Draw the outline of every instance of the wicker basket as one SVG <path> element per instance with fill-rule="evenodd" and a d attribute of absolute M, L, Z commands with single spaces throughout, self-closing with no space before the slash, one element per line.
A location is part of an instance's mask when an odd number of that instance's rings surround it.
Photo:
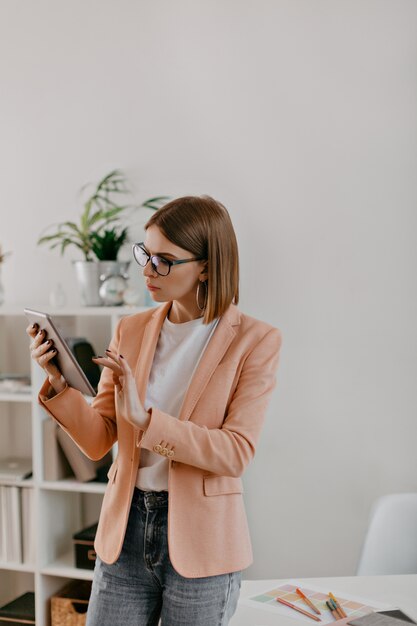
<path fill-rule="evenodd" d="M 51 626 L 85 626 L 86 622 L 86 615 L 91 589 L 91 581 L 71 581 L 51 598 Z"/>

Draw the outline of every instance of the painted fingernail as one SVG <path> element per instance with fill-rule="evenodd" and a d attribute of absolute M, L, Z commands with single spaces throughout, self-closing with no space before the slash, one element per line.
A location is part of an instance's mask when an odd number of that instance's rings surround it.
<path fill-rule="evenodd" d="M 110 353 L 112 352 L 108 349 L 104 350 L 107 352 L 111 352 Z"/>
<path fill-rule="evenodd" d="M 120 354 L 120 356 L 119 354 L 120 358 L 124 359 L 123 355 Z"/>
<path fill-rule="evenodd" d="M 34 329 L 37 328 L 37 324 L 35 323 L 33 324 L 32 325 L 31 327 Z"/>

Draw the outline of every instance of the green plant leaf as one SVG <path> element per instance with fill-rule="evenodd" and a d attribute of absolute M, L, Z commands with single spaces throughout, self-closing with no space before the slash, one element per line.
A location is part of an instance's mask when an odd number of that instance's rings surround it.
<path fill-rule="evenodd" d="M 58 233 L 55 234 L 47 236 L 44 236 L 38 239 L 37 243 L 38 245 L 41 244 L 45 243 L 54 239 L 57 238 L 61 239 L 61 235 Z"/>
<path fill-rule="evenodd" d="M 107 210 L 103 213 L 103 218 L 106 219 L 111 218 L 121 213 L 121 212 L 126 210 L 126 206 L 115 206 L 114 208 Z"/>
<path fill-rule="evenodd" d="M 63 225 L 68 226 L 71 230 L 75 231 L 78 235 L 81 235 L 81 232 L 78 227 L 74 222 L 64 222 Z"/>
<path fill-rule="evenodd" d="M 91 207 L 92 209 L 93 200 L 90 198 L 85 204 L 85 209 L 81 217 L 81 230 L 85 232 L 88 228 L 88 224 L 90 217 Z"/>
<path fill-rule="evenodd" d="M 141 206 L 147 208 L 154 209 L 152 210 L 157 210 L 159 209 L 161 205 L 165 204 L 165 200 L 169 200 L 171 198 L 167 196 L 160 196 L 158 197 L 151 198 L 143 202 Z"/>
<path fill-rule="evenodd" d="M 120 224 L 123 213 L 131 209 L 146 207 L 155 210 L 159 208 L 158 204 L 170 198 L 166 196 L 158 196 L 147 200 L 142 205 L 130 204 L 121 204 L 114 199 L 113 194 L 118 194 L 116 199 L 120 198 L 120 194 L 131 194 L 126 177 L 121 170 L 115 169 L 102 178 L 92 189 L 92 193 L 83 204 L 83 209 L 78 222 L 70 221 L 52 225 L 48 228 L 56 228 L 55 232 L 43 232 L 38 240 L 37 244 L 48 244 L 51 249 L 60 247 L 62 255 L 69 245 L 76 247 L 82 251 L 86 260 L 92 260 L 93 255 L 101 255 L 101 259 L 117 258 L 117 254 L 127 237 L 127 227 L 122 230 Z M 91 186 L 91 182 L 82 187 L 82 191 Z"/>
<path fill-rule="evenodd" d="M 79 246 L 78 242 L 68 238 L 64 238 L 63 240 L 62 238 L 59 240 L 51 246 L 50 245 L 50 249 L 53 249 L 60 245 L 61 245 L 65 242 L 67 242 L 65 245 L 65 247 L 70 244 L 77 245 L 79 248 Z"/>
<path fill-rule="evenodd" d="M 158 196 L 156 197 L 150 198 L 144 202 L 148 203 L 151 202 L 153 202 L 152 203 L 161 201 L 166 199 L 170 199 L 170 197 L 168 196 Z"/>

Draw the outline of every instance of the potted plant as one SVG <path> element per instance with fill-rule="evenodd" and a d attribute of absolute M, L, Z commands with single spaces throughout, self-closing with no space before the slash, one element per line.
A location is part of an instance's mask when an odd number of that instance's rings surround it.
<path fill-rule="evenodd" d="M 119 201 L 130 194 L 125 176 L 121 170 L 113 170 L 98 183 L 93 192 L 84 203 L 84 208 L 78 223 L 68 221 L 55 225 L 55 232 L 41 236 L 38 240 L 37 244 L 49 244 L 50 250 L 60 246 L 61 256 L 69 246 L 75 247 L 82 252 L 84 259 L 79 261 L 74 261 L 77 276 L 81 289 L 82 301 L 87 305 L 101 305 L 102 301 L 99 294 L 100 284 L 100 276 L 111 274 L 125 275 L 130 262 L 118 262 L 118 252 L 127 239 L 128 229 L 121 226 L 121 219 L 129 209 L 140 208 L 148 208 L 156 211 L 169 197 L 165 196 L 160 196 L 148 199 L 138 207 L 132 204 L 124 204 Z"/>
<path fill-rule="evenodd" d="M 127 286 L 128 272 L 130 261 L 121 262 L 117 261 L 118 254 L 120 249 L 127 239 L 128 229 L 127 227 L 120 231 L 115 227 L 100 232 L 93 233 L 92 237 L 93 241 L 92 248 L 95 255 L 99 260 L 98 264 L 100 272 L 99 278 L 101 282 L 99 290 L 99 295 L 101 300 L 104 305 L 113 305 L 122 304 L 124 300 L 124 294 Z"/>
<path fill-rule="evenodd" d="M 8 256 L 12 253 L 10 252 L 4 252 L 3 254 L 2 249 L 0 244 L 0 304 L 1 306 L 4 302 L 4 290 L 1 279 L 1 273 L 2 265 L 4 262 L 7 256 Z"/>
<path fill-rule="evenodd" d="M 106 229 L 101 233 L 97 232 L 92 235 L 93 244 L 92 245 L 92 249 L 97 259 L 105 261 L 107 260 L 112 261 L 116 261 L 120 249 L 127 239 L 128 231 L 127 227 L 119 232 L 116 227 L 114 227 L 108 230 Z"/>

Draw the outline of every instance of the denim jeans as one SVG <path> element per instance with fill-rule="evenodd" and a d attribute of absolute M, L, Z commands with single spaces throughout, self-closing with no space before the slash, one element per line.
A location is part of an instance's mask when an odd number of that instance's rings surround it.
<path fill-rule="evenodd" d="M 135 487 L 124 542 L 120 556 L 114 564 L 106 564 L 97 556 L 94 572 L 92 590 L 88 608 L 86 626 L 156 626 L 160 623 L 164 626 L 226 626 L 236 610 L 241 584 L 241 571 L 200 578 L 185 578 L 175 571 L 169 559 L 167 537 L 168 492 L 142 491 Z"/>

